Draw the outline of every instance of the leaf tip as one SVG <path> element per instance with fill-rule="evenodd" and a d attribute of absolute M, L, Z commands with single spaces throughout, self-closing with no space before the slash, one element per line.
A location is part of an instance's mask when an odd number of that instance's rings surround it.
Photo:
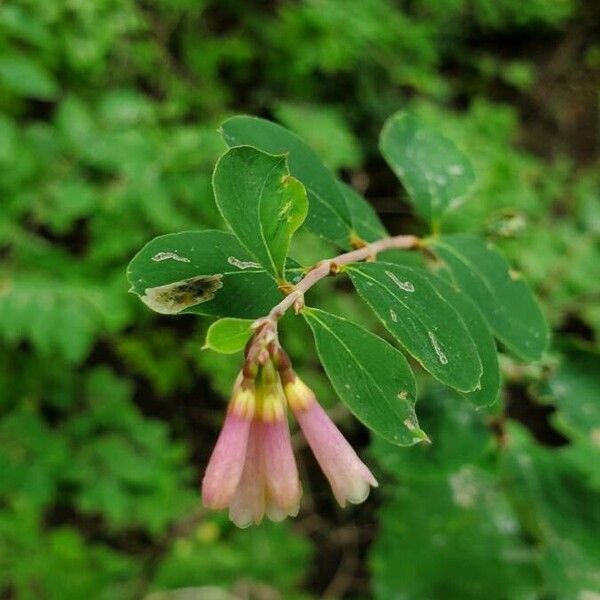
<path fill-rule="evenodd" d="M 404 423 L 405 427 L 410 431 L 413 436 L 413 443 L 415 444 L 423 442 L 428 445 L 432 444 L 431 440 L 427 434 L 421 429 L 413 421 L 409 419 L 405 419 L 403 423 Z"/>

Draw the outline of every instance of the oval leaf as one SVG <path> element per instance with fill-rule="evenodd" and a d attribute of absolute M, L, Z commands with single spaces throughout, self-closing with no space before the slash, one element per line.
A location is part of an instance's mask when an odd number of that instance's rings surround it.
<path fill-rule="evenodd" d="M 426 434 L 419 428 L 414 409 L 416 390 L 414 379 L 407 361 L 399 351 L 382 339 L 345 319 L 317 309 L 305 308 L 303 314 L 314 335 L 318 354 L 326 373 L 336 392 L 349 409 L 362 423 L 387 440 L 397 445 L 405 446 L 428 440 Z"/>
<path fill-rule="evenodd" d="M 207 332 L 204 349 L 210 349 L 223 354 L 232 354 L 242 350 L 252 335 L 252 324 L 254 321 L 250 319 L 228 318 L 223 318 L 211 324 Z"/>
<path fill-rule="evenodd" d="M 284 266 L 292 235 L 304 221 L 308 208 L 308 201 L 302 184 L 290 175 L 285 155 L 274 156 L 248 146 L 233 147 L 218 160 L 213 176 L 213 186 L 217 205 L 224 219 L 245 247 L 263 267 L 268 272 L 279 282 L 285 281 Z"/>
<path fill-rule="evenodd" d="M 395 264 L 375 262 L 350 265 L 347 270 L 360 296 L 366 301 L 389 331 L 411 355 L 419 361 L 425 369 L 442 382 L 459 391 L 466 392 L 475 390 L 479 385 L 482 372 L 482 365 L 474 342 L 465 324 L 453 308 L 430 283 L 426 273 L 416 269 Z"/>
<path fill-rule="evenodd" d="M 128 266 L 127 275 L 135 294 L 152 309 L 162 314 L 192 313 L 205 315 L 256 318 L 264 315 L 283 297 L 272 278 L 257 264 L 232 233 L 212 230 L 200 231 L 191 231 L 157 237 L 146 245 L 133 259 Z"/>
<path fill-rule="evenodd" d="M 349 248 L 352 235 L 352 223 L 349 211 L 344 198 L 331 171 L 323 164 L 315 152 L 304 142 L 293 133 L 281 126 L 264 119 L 242 115 L 226 120 L 221 127 L 221 133 L 225 142 L 230 146 L 250 145 L 270 154 L 287 154 L 290 173 L 304 184 L 310 203 L 305 225 L 314 233 L 344 248 Z"/>
<path fill-rule="evenodd" d="M 458 287 L 474 301 L 481 311 L 494 335 L 513 353 L 524 360 L 535 360 L 540 359 L 549 342 L 549 329 L 544 316 L 530 288 L 520 276 L 511 272 L 509 266 L 504 257 L 482 239 L 471 235 L 458 234 L 436 238 L 430 242 L 430 248 L 446 265 Z"/>
<path fill-rule="evenodd" d="M 380 136 L 379 148 L 386 161 L 402 182 L 417 212 L 429 222 L 436 222 L 442 214 L 466 194 L 475 179 L 472 167 L 468 159 L 456 146 L 452 141 L 440 134 L 425 127 L 414 116 L 398 112 L 386 121 Z"/>
<path fill-rule="evenodd" d="M 494 339 L 481 312 L 471 299 L 444 280 L 427 272 L 428 279 L 442 297 L 451 305 L 461 318 L 475 343 L 482 365 L 483 370 L 480 382 L 480 388 L 463 394 L 467 400 L 480 407 L 491 405 L 497 400 L 501 384 L 497 350 Z"/>

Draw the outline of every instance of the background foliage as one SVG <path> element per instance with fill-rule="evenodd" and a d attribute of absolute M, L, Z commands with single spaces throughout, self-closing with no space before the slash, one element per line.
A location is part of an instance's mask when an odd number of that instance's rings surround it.
<path fill-rule="evenodd" d="M 592 600 L 600 595 L 600 427 L 598 363 L 600 324 L 600 212 L 597 152 L 598 8 L 573 0 L 417 0 L 306 0 L 295 2 L 76 0 L 8 0 L 0 10 L 0 598 L 167 598 L 169 590 L 192 587 L 203 597 L 306 598 L 316 597 L 562 599 Z M 421 232 L 396 180 L 376 151 L 377 135 L 387 115 L 406 107 L 455 141 L 473 162 L 477 179 L 469 202 L 443 222 L 445 230 L 476 230 L 493 239 L 535 286 L 555 332 L 554 346 L 542 362 L 526 366 L 503 356 L 503 401 L 478 412 L 422 375 L 417 411 L 434 444 L 428 448 L 392 448 L 349 419 L 325 381 L 303 322 L 286 318 L 284 341 L 300 371 L 373 466 L 383 485 L 364 506 L 339 512 L 306 450 L 300 452 L 300 467 L 308 481 L 302 513 L 296 521 L 239 533 L 222 517 L 199 509 L 198 484 L 239 359 L 201 350 L 206 323 L 191 315 L 169 318 L 152 314 L 127 292 L 124 268 L 134 252 L 155 235 L 193 228 L 222 227 L 210 186 L 211 171 L 224 146 L 215 130 L 222 118 L 239 111 L 275 118 L 304 137 L 327 163 L 368 196 L 393 233 Z M 324 282 L 313 292 L 320 304 L 384 333 L 344 284 Z M 303 233 L 294 253 L 307 262 L 330 254 L 330 246 Z"/>

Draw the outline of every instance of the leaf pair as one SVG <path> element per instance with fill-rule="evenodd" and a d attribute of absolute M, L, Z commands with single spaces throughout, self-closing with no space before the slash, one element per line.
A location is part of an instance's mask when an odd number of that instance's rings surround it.
<path fill-rule="evenodd" d="M 494 334 L 510 351 L 523 360 L 539 360 L 549 343 L 549 329 L 544 316 L 529 286 L 518 273 L 513 272 L 504 258 L 492 247 L 476 236 L 461 234 L 455 234 L 432 239 L 429 243 L 429 248 L 443 262 L 456 286 L 472 299 L 484 316 L 488 326 Z"/>
<path fill-rule="evenodd" d="M 221 157 L 214 170 L 213 181 L 216 202 L 224 219 L 245 248 L 262 267 L 280 284 L 285 283 L 285 263 L 292 236 L 304 221 L 308 211 L 308 202 L 303 185 L 291 175 L 287 165 L 286 155 L 271 155 L 249 146 L 238 146 L 231 149 Z"/>
<path fill-rule="evenodd" d="M 488 404 L 494 401 L 498 390 L 499 378 L 495 349 L 491 336 L 480 319 L 476 307 L 444 281 L 424 270 L 385 263 L 374 262 L 351 265 L 347 270 L 357 291 L 372 309 L 386 328 L 408 353 L 436 378 L 447 385 L 470 396 L 475 404 Z M 478 348 L 487 349 L 492 347 L 493 353 L 485 353 L 485 362 Z M 485 366 L 486 378 L 481 381 Z"/>
<path fill-rule="evenodd" d="M 372 207 L 356 191 L 339 181 L 307 144 L 287 129 L 267 120 L 248 116 L 236 116 L 224 122 L 221 131 L 224 140 L 231 147 L 248 145 L 274 155 L 286 154 L 290 173 L 302 182 L 308 195 L 309 207 L 306 219 L 306 227 L 319 236 L 332 242 L 341 248 L 348 249 L 358 240 L 371 241 L 388 235 Z"/>
<path fill-rule="evenodd" d="M 337 179 L 308 145 L 285 128 L 263 119 L 239 115 L 228 120 L 222 126 L 221 132 L 230 149 L 218 162 L 213 177 L 213 184 L 216 202 L 224 219 L 243 245 L 259 264 L 280 283 L 285 283 L 284 264 L 292 235 L 304 222 L 311 231 L 345 249 L 356 243 L 375 240 L 386 236 L 387 232 L 372 207 L 354 190 Z"/>

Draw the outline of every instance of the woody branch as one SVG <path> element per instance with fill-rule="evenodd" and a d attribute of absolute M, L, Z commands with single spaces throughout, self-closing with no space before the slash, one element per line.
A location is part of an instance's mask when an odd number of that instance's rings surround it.
<path fill-rule="evenodd" d="M 304 294 L 326 276 L 337 274 L 343 266 L 356 262 L 375 258 L 379 252 L 391 249 L 407 249 L 418 248 L 421 242 L 420 238 L 412 235 L 398 235 L 400 236 L 387 237 L 368 244 L 362 247 L 319 262 L 311 268 L 302 280 L 296 285 L 291 290 L 282 301 L 275 305 L 267 315 L 256 320 L 253 324 L 253 328 L 256 332 L 251 343 L 259 338 L 266 342 L 276 339 L 278 322 L 292 306 L 297 314 L 304 307 Z"/>

